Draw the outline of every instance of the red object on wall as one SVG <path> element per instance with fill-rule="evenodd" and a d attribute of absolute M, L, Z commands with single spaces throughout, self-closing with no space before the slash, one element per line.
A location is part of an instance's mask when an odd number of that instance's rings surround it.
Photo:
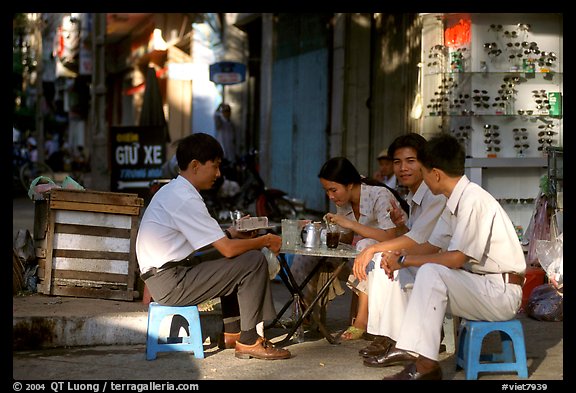
<path fill-rule="evenodd" d="M 446 28 L 444 37 L 445 45 L 452 48 L 457 47 L 463 46 L 470 43 L 471 20 L 466 20 L 460 19 L 458 23 L 451 27 Z"/>
<path fill-rule="evenodd" d="M 540 267 L 530 267 L 526 269 L 526 280 L 523 289 L 522 303 L 521 307 L 523 311 L 524 310 L 531 294 L 534 288 L 545 283 L 545 271 Z"/>

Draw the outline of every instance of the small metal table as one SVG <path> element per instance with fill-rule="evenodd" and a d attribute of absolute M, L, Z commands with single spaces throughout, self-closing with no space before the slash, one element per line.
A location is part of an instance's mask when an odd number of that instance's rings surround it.
<path fill-rule="evenodd" d="M 297 283 L 285 258 L 285 254 L 295 254 L 322 257 L 342 258 L 342 260 L 330 275 L 328 280 L 323 286 L 309 305 L 304 304 L 304 311 L 298 320 L 297 319 L 285 338 L 275 344 L 281 345 L 289 341 L 294 333 L 303 322 L 306 317 L 312 313 L 312 317 L 317 324 L 320 332 L 331 344 L 337 344 L 338 342 L 327 330 L 322 320 L 317 315 L 312 312 L 320 299 L 327 294 L 328 289 L 346 263 L 348 258 L 355 258 L 358 252 L 353 246 L 342 243 L 335 249 L 330 249 L 323 245 L 317 248 L 309 248 L 298 246 L 291 248 L 281 248 L 278 258 L 279 257 L 281 269 L 279 273 L 282 280 L 290 292 L 292 296 L 279 312 L 274 320 L 268 327 L 274 326 L 279 321 L 281 317 L 294 301 L 294 295 L 299 293 L 302 303 L 304 298 L 302 290 L 310 280 L 318 271 L 324 262 L 321 258 L 308 276 L 301 283 Z"/>

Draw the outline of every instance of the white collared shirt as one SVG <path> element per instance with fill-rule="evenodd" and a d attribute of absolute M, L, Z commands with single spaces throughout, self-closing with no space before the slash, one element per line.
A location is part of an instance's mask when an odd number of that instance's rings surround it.
<path fill-rule="evenodd" d="M 193 185 L 180 175 L 159 189 L 146 208 L 140 223 L 136 243 L 136 250 L 139 267 L 142 273 L 153 267 L 158 268 L 167 262 L 182 260 L 195 251 L 224 237 L 225 235 L 217 221 L 209 213 L 202 197 Z"/>
<path fill-rule="evenodd" d="M 407 226 L 410 230 L 405 235 L 417 243 L 423 243 L 428 240 L 446 204 L 446 197 L 443 195 L 434 195 L 423 180 L 415 193 L 410 192 L 407 197 L 407 201 L 410 206 L 410 213 Z"/>
<path fill-rule="evenodd" d="M 446 251 L 459 250 L 471 259 L 465 264 L 464 269 L 479 273 L 489 273 L 512 272 L 522 273 L 527 269 L 523 251 L 517 236 L 514 226 L 506 212 L 493 196 L 477 184 L 470 181 L 464 174 L 450 195 L 445 208 L 429 240 L 430 243 Z"/>

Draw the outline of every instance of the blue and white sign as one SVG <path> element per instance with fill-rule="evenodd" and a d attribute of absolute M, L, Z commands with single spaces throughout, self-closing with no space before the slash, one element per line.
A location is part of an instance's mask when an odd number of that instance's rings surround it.
<path fill-rule="evenodd" d="M 229 85 L 240 83 L 245 81 L 246 75 L 246 67 L 244 64 L 236 62 L 220 62 L 212 64 L 209 68 L 210 74 L 210 80 L 216 84 Z"/>

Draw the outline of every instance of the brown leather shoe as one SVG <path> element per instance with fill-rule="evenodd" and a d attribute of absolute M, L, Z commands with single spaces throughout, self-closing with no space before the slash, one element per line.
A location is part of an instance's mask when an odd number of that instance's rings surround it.
<path fill-rule="evenodd" d="M 272 360 L 287 359 L 291 357 L 291 354 L 288 350 L 280 348 L 276 348 L 267 340 L 259 336 L 255 344 L 251 345 L 242 344 L 241 342 L 236 342 L 235 357 L 241 359 L 246 359 L 255 358 L 265 360 Z"/>
<path fill-rule="evenodd" d="M 363 364 L 369 367 L 384 367 L 402 364 L 406 362 L 412 362 L 416 361 L 417 357 L 413 355 L 406 351 L 393 347 L 384 355 L 367 358 L 365 358 Z"/>
<path fill-rule="evenodd" d="M 430 371 L 426 373 L 418 373 L 415 363 L 410 363 L 400 372 L 392 376 L 384 377 L 383 380 L 442 380 L 442 370 L 440 366 L 437 367 Z"/>
<path fill-rule="evenodd" d="M 219 335 L 218 342 L 218 348 L 223 349 L 234 349 L 236 346 L 237 339 L 238 341 L 240 337 L 240 332 L 236 333 L 228 333 L 224 332 Z"/>
<path fill-rule="evenodd" d="M 372 343 L 366 347 L 359 350 L 359 354 L 364 357 L 371 357 L 385 355 L 392 346 L 393 346 L 394 342 L 386 336 L 376 336 Z"/>

